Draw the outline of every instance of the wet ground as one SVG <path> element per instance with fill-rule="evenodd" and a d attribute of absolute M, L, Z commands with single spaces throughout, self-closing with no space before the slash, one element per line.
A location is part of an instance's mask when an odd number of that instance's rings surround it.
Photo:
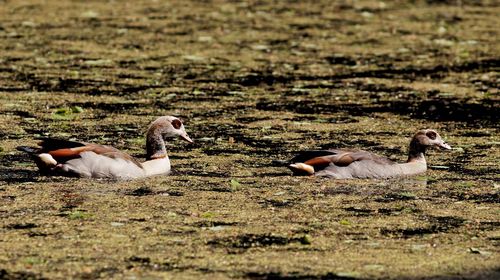
<path fill-rule="evenodd" d="M 441 1 L 137 1 L 131 3 L 96 1 L 1 1 L 0 7 L 0 279 L 165 279 L 199 278 L 282 279 L 362 279 L 383 278 L 406 279 L 498 279 L 500 275 L 499 89 L 498 1 L 479 0 Z M 14 149 L 17 145 L 36 144 L 35 137 L 48 136 L 110 144 L 142 158 L 146 126 L 157 116 L 167 114 L 182 117 L 194 144 L 173 140 L 168 147 L 174 170 L 173 176 L 123 182 L 40 177 L 27 157 Z M 299 150 L 340 147 L 362 148 L 404 162 L 410 136 L 419 128 L 436 128 L 454 148 L 450 153 L 428 152 L 429 171 L 425 175 L 399 180 L 331 180 L 292 176 L 280 163 Z"/>

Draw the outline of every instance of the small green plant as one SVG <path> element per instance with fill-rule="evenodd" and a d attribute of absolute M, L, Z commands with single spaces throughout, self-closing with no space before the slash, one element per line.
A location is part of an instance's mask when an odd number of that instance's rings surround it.
<path fill-rule="evenodd" d="M 231 191 L 237 191 L 241 186 L 241 185 L 236 179 L 232 179 L 230 182 L 231 186 Z"/>
<path fill-rule="evenodd" d="M 200 216 L 203 218 L 208 219 L 213 218 L 217 215 L 215 213 L 211 212 L 207 211 L 209 212 L 205 212 Z"/>
<path fill-rule="evenodd" d="M 66 120 L 74 118 L 75 114 L 78 114 L 83 112 L 84 110 L 82 107 L 78 106 L 73 106 L 71 107 L 65 107 L 57 108 L 52 114 L 52 118 L 55 119 L 59 119 Z"/>
<path fill-rule="evenodd" d="M 303 245 L 311 245 L 312 243 L 312 237 L 309 235 L 307 234 L 299 238 L 299 242 Z"/>
<path fill-rule="evenodd" d="M 466 181 L 462 182 L 456 185 L 459 187 L 466 188 L 471 188 L 475 186 L 475 183 L 472 181 Z"/>
<path fill-rule="evenodd" d="M 24 259 L 24 261 L 26 264 L 33 265 L 40 264 L 44 262 L 43 259 L 36 257 L 28 257 Z"/>
<path fill-rule="evenodd" d="M 344 220 L 340 220 L 339 223 L 341 225 L 347 226 L 351 225 L 351 222 L 347 220 L 343 219 Z"/>

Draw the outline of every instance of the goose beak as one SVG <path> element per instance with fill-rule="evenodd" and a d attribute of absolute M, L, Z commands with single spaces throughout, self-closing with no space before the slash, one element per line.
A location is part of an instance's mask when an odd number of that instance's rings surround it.
<path fill-rule="evenodd" d="M 193 140 L 185 133 L 181 134 L 180 133 L 180 137 L 186 141 L 190 143 L 193 143 Z"/>
<path fill-rule="evenodd" d="M 439 144 L 438 143 L 438 147 L 443 150 L 451 150 L 451 146 L 448 144 L 444 142 L 443 142 Z"/>

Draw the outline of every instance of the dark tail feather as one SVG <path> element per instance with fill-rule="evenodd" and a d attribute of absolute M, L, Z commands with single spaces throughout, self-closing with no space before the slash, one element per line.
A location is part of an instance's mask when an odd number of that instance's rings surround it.
<path fill-rule="evenodd" d="M 42 147 L 42 152 L 43 152 L 60 149 L 65 148 L 71 148 L 84 146 L 84 144 L 82 143 L 60 139 L 50 138 L 37 138 L 37 139 L 42 141 L 38 144 Z"/>
<path fill-rule="evenodd" d="M 289 165 L 290 164 L 289 161 L 285 160 L 272 160 L 271 163 L 272 166 L 279 167 L 285 167 Z"/>
<path fill-rule="evenodd" d="M 29 154 L 36 154 L 38 152 L 39 148 L 32 147 L 26 146 L 20 146 L 16 147 L 17 150 L 25 152 Z"/>

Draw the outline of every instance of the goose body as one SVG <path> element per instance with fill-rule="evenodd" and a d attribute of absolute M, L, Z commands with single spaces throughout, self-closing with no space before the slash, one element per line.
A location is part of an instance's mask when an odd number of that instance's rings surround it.
<path fill-rule="evenodd" d="M 170 161 L 167 155 L 164 138 L 169 137 L 180 137 L 189 142 L 193 142 L 186 133 L 182 123 L 178 118 L 170 116 L 164 116 L 155 120 L 150 126 L 147 133 L 147 160 L 142 162 L 131 156 L 111 146 L 46 138 L 39 143 L 40 147 L 32 147 L 20 146 L 16 149 L 29 153 L 36 163 L 42 174 L 53 175 L 73 176 L 93 178 L 130 179 L 169 174 L 171 169 Z"/>
<path fill-rule="evenodd" d="M 411 141 L 408 159 L 406 163 L 396 163 L 387 158 L 362 150 L 344 150 L 340 149 L 309 151 L 304 152 L 291 159 L 289 167 L 295 175 L 310 175 L 321 176 L 339 179 L 362 178 L 388 178 L 408 176 L 424 173 L 428 167 L 425 158 L 425 152 L 428 147 L 434 146 L 443 149 L 452 149 L 449 145 L 445 143 L 436 131 L 429 129 L 417 131 Z"/>

